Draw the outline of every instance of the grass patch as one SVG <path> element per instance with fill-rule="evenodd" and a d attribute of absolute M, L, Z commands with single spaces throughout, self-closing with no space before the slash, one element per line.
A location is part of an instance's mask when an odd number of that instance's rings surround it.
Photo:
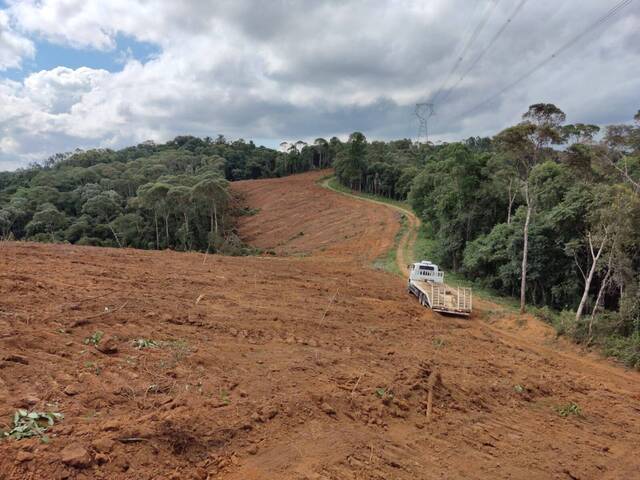
<path fill-rule="evenodd" d="M 589 315 L 584 315 L 580 322 L 576 322 L 574 311 L 567 310 L 557 311 L 545 306 L 537 308 L 532 306 L 529 310 L 532 314 L 549 324 L 555 329 L 557 336 L 566 336 L 576 343 L 586 347 L 599 349 L 603 355 L 613 358 L 630 368 L 640 370 L 640 332 L 635 332 L 628 336 L 621 335 L 616 330 L 621 322 L 617 313 L 612 312 L 597 315 L 593 324 L 591 335 L 589 334 L 588 325 L 591 320 Z"/>
<path fill-rule="evenodd" d="M 617 335 L 611 335 L 604 340 L 603 345 L 604 353 L 609 356 L 615 357 L 629 367 L 640 370 L 640 332 L 637 332 L 628 337 L 625 337 Z"/>
<path fill-rule="evenodd" d="M 138 349 L 159 348 L 160 344 L 154 340 L 142 338 L 140 338 L 133 341 L 133 346 Z"/>
<path fill-rule="evenodd" d="M 556 411 L 559 415 L 563 417 L 576 416 L 583 416 L 580 408 L 577 404 L 573 402 L 569 402 L 568 404 L 562 405 L 556 407 Z"/>

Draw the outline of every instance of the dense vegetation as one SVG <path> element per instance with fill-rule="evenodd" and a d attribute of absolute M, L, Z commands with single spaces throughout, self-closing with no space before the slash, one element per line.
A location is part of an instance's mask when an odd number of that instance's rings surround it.
<path fill-rule="evenodd" d="M 141 248 L 241 252 L 243 248 L 234 232 L 233 216 L 242 213 L 228 187 L 228 180 L 280 176 L 328 165 L 331 143 L 320 139 L 311 147 L 301 142 L 283 153 L 239 140 L 231 142 L 220 136 L 216 140 L 182 136 L 159 146 L 150 142 L 116 151 L 105 149 L 85 151 L 56 155 L 43 162 L 17 172 L 0 172 L 0 239 L 25 239 L 50 242 L 67 242 L 88 245 Z"/>
<path fill-rule="evenodd" d="M 438 145 L 417 145 L 410 142 L 368 143 L 362 134 L 354 132 L 335 158 L 336 174 L 341 183 L 354 189 L 408 201 L 427 226 L 426 234 L 436 239 L 435 260 L 450 270 L 456 271 L 504 294 L 520 297 L 522 311 L 527 303 L 546 308 L 542 313 L 562 331 L 585 343 L 602 343 L 612 353 L 624 358 L 631 365 L 640 366 L 640 188 L 640 112 L 635 116 L 636 125 L 612 125 L 601 131 L 596 125 L 565 125 L 565 114 L 553 104 L 531 105 L 520 124 L 506 129 L 493 138 L 472 138 L 464 142 Z"/>

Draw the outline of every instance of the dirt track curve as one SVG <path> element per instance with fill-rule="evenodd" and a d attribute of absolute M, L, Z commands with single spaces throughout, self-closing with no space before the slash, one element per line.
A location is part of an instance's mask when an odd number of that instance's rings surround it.
<path fill-rule="evenodd" d="M 47 445 L 35 439 L 0 441 L 0 479 L 314 479 L 603 479 L 636 478 L 640 467 L 640 377 L 555 339 L 545 326 L 530 318 L 515 318 L 482 301 L 471 321 L 442 317 L 420 307 L 405 291 L 403 279 L 368 267 L 392 246 L 399 227 L 396 210 L 340 195 L 315 184 L 326 173 L 316 172 L 283 179 L 237 182 L 234 186 L 258 212 L 242 219 L 239 230 L 244 239 L 277 255 L 238 257 L 22 243 L 0 243 L 0 430 L 6 429 L 16 408 L 61 411 L 66 417 L 50 429 Z M 429 375 L 436 369 L 443 380 L 435 386 L 431 421 L 425 415 Z M 572 401 L 580 407 L 581 415 L 559 416 L 557 408 Z M 136 349 L 134 339 L 154 339 L 158 347 Z M 97 331 L 105 332 L 97 348 L 84 341 Z"/>
<path fill-rule="evenodd" d="M 407 272 L 407 266 L 415 259 L 412 258 L 413 247 L 417 237 L 418 231 L 421 225 L 420 219 L 410 210 L 399 206 L 387 204 L 376 200 L 361 197 L 352 194 L 341 192 L 337 193 L 362 201 L 366 201 L 373 204 L 382 205 L 399 212 L 403 215 L 407 222 L 407 228 L 397 243 L 396 248 L 397 252 L 396 257 L 396 262 L 399 272 Z M 330 184 L 330 180 L 334 177 L 326 177 L 319 183 L 325 188 L 333 190 Z"/>

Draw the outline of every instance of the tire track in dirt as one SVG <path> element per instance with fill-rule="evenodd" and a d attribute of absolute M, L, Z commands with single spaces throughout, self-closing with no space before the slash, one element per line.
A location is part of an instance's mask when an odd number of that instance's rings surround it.
<path fill-rule="evenodd" d="M 357 195 L 344 192 L 335 189 L 330 186 L 330 182 L 334 177 L 323 178 L 320 184 L 324 187 L 341 195 L 353 198 L 359 201 L 364 201 L 390 208 L 400 212 L 403 214 L 408 223 L 407 229 L 394 248 L 396 248 L 396 263 L 399 270 L 404 275 L 407 271 L 407 265 L 414 261 L 413 256 L 414 247 L 418 231 L 421 225 L 421 221 L 410 209 Z"/>

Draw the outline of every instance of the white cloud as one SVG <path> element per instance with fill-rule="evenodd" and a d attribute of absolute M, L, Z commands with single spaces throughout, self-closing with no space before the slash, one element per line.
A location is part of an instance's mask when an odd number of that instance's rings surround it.
<path fill-rule="evenodd" d="M 99 70 L 83 67 L 74 70 L 64 67 L 57 67 L 51 70 L 44 70 L 28 76 L 24 81 L 24 86 L 22 94 L 33 101 L 43 110 L 53 114 L 68 113 L 72 106 L 82 102 L 84 95 L 101 86 L 110 74 L 105 70 Z"/>
<path fill-rule="evenodd" d="M 22 36 L 15 31 L 10 24 L 9 17 L 6 12 L 0 10 L 0 71 L 10 68 L 20 68 L 23 58 L 28 57 L 33 57 L 35 50 L 33 43 L 28 39 Z"/>
<path fill-rule="evenodd" d="M 462 0 L 368 2 L 364 0 L 300 1 L 205 0 L 155 1 L 12 0 L 6 12 L 0 11 L 0 26 L 9 19 L 22 34 L 74 47 L 115 51 L 118 34 L 158 45 L 161 53 L 144 64 L 127 55 L 121 71 L 59 68 L 33 73 L 20 82 L 0 81 L 0 130 L 1 138 L 0 171 L 8 158 L 32 159 L 35 154 L 93 146 L 120 146 L 148 139 L 163 140 L 179 134 L 243 136 L 277 140 L 337 135 L 359 129 L 369 136 L 384 138 L 416 135 L 412 104 L 433 94 L 445 79 L 465 39 L 460 32 L 472 32 L 489 0 L 477 0 L 475 10 Z M 517 120 L 530 102 L 553 101 L 566 110 L 570 121 L 613 122 L 628 120 L 640 106 L 640 6 L 634 3 L 606 28 L 593 32 L 577 46 L 495 102 L 469 115 L 457 117 L 513 80 L 610 8 L 595 0 L 562 2 L 542 0 L 529 3 L 483 60 L 438 109 L 432 123 L 434 133 L 444 139 L 490 134 Z M 465 59 L 470 62 L 504 21 L 514 5 L 502 2 Z"/>

